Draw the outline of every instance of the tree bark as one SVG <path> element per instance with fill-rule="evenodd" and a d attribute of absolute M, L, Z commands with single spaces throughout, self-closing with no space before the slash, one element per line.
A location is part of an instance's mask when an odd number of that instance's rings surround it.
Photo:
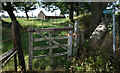
<path fill-rule="evenodd" d="M 104 21 L 99 24 L 90 37 L 91 42 L 90 40 L 91 44 L 92 49 L 93 48 L 95 48 L 99 45 L 97 44 L 101 44 L 102 43 L 106 33 L 108 29 L 107 28 L 108 23 L 109 25 L 110 19 L 111 18 L 106 18 Z"/>
<path fill-rule="evenodd" d="M 12 28 L 13 34 L 13 38 L 15 41 L 15 45 L 18 55 L 19 63 L 22 67 L 22 70 L 25 71 L 26 71 L 25 64 L 24 55 L 23 54 L 22 45 L 20 32 L 18 24 L 20 24 L 16 21 L 12 21 Z"/>
<path fill-rule="evenodd" d="M 107 30 L 107 27 L 106 27 L 110 20 L 109 18 L 102 20 L 103 14 L 103 10 L 105 10 L 107 6 L 108 3 L 106 2 L 101 2 L 103 3 L 97 2 L 93 2 L 95 3 L 91 3 L 90 7 L 91 13 L 91 24 L 95 26 L 96 28 L 90 37 L 91 41 L 90 39 L 91 45 L 91 49 L 94 48 L 96 48 L 96 45 L 97 47 L 101 39 L 105 37 L 105 34 Z"/>
<path fill-rule="evenodd" d="M 14 9 L 13 8 L 11 4 L 11 2 L 6 2 L 7 5 L 5 6 L 3 6 L 5 11 L 7 11 L 10 17 L 11 21 L 10 26 L 12 25 L 12 21 L 17 21 L 16 17 L 13 12 Z M 20 28 L 22 28 L 20 24 L 18 24 Z"/>
<path fill-rule="evenodd" d="M 74 23 L 73 16 L 73 3 L 70 3 L 69 12 L 69 17 L 70 21 Z"/>
<path fill-rule="evenodd" d="M 91 16 L 91 24 L 96 26 L 100 24 L 99 23 L 103 20 L 101 20 L 103 14 L 103 10 L 107 9 L 106 8 L 108 3 L 106 2 L 93 2 L 90 4 Z"/>
<path fill-rule="evenodd" d="M 12 7 L 11 2 L 5 2 L 7 3 L 6 10 L 8 13 L 11 19 L 11 21 L 17 20 L 13 12 L 13 8 Z"/>
<path fill-rule="evenodd" d="M 79 16 L 79 10 L 77 10 L 76 13 L 77 16 Z"/>
<path fill-rule="evenodd" d="M 25 9 L 25 13 L 28 20 L 29 20 L 29 17 L 27 13 L 29 11 L 26 10 L 26 6 Z"/>

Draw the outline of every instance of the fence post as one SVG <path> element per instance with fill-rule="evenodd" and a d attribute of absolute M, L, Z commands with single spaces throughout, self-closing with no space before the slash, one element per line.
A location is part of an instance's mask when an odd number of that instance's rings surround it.
<path fill-rule="evenodd" d="M 18 55 L 19 64 L 22 66 L 22 70 L 25 71 L 26 71 L 25 64 L 24 55 L 23 54 L 22 45 L 20 31 L 19 27 L 20 23 L 19 25 L 18 21 L 14 20 L 16 21 L 12 21 L 12 28 L 13 34 L 13 38 L 15 41 L 16 48 Z"/>
<path fill-rule="evenodd" d="M 70 30 L 69 32 L 68 45 L 68 59 L 69 57 L 70 56 L 72 55 L 72 38 L 73 30 Z M 70 28 L 74 28 L 73 27 L 70 23 L 69 26 Z"/>
<path fill-rule="evenodd" d="M 33 53 L 33 31 L 32 33 L 33 28 L 32 25 L 29 29 L 30 33 L 29 31 L 29 69 L 32 70 L 32 65 L 33 55 L 32 57 Z"/>
<path fill-rule="evenodd" d="M 51 47 L 49 50 L 50 61 L 50 65 L 54 64 L 53 63 L 53 57 L 52 59 L 53 55 L 52 57 L 53 53 L 53 51 Z M 49 34 L 49 38 L 53 36 L 52 35 L 50 31 Z M 52 46 L 52 44 L 53 43 L 49 42 L 49 46 Z"/>
<path fill-rule="evenodd" d="M 79 42 L 79 31 L 80 33 L 79 26 L 79 21 L 78 19 L 75 23 L 74 29 L 75 37 L 74 47 L 73 51 L 73 55 L 77 56 L 78 54 Z"/>

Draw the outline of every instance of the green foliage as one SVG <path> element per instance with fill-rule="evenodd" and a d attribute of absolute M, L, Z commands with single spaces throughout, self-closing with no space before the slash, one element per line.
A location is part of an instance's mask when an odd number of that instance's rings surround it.
<path fill-rule="evenodd" d="M 101 72 L 105 73 L 103 72 L 107 73 L 112 72 L 112 73 L 114 72 L 118 72 L 119 70 L 120 61 L 118 59 L 120 58 L 113 58 L 113 56 L 111 55 L 107 55 L 104 51 L 103 49 L 105 48 L 99 49 L 101 48 L 97 48 L 97 50 L 88 50 L 88 47 L 89 43 L 90 42 L 86 41 L 83 46 L 84 49 L 83 49 L 81 53 L 83 53 L 78 57 L 74 57 L 76 56 L 71 57 L 67 63 L 66 61 L 66 67 L 65 65 L 66 70 L 74 72 Z"/>
<path fill-rule="evenodd" d="M 83 49 L 89 50 L 90 45 L 88 40 L 87 40 L 81 45 L 83 45 Z"/>
<path fill-rule="evenodd" d="M 27 12 L 31 10 L 32 10 L 36 9 L 36 5 L 34 5 L 38 3 L 36 2 L 14 2 L 13 5 L 14 6 L 23 11 L 25 11 L 25 8 Z"/>
<path fill-rule="evenodd" d="M 49 11 L 53 11 L 52 12 L 58 9 L 62 10 L 61 11 L 61 15 L 66 14 L 70 12 L 69 10 L 70 6 L 70 1 L 69 3 L 67 2 L 43 2 L 42 5 L 42 7 Z M 72 3 L 73 5 L 73 11 L 81 11 L 81 15 L 82 14 L 85 12 L 90 12 L 90 8 L 88 7 L 90 7 L 88 3 L 82 2 L 74 2 Z M 52 10 L 52 8 L 53 8 L 53 9 Z"/>
<path fill-rule="evenodd" d="M 85 2 L 77 2 L 75 3 L 74 4 L 74 11 L 78 11 L 77 10 L 82 14 L 85 14 L 90 12 L 90 7 L 89 3 Z"/>
<path fill-rule="evenodd" d="M 74 71 L 78 72 L 77 71 L 81 72 L 85 71 L 83 72 L 88 71 L 96 71 L 101 72 L 106 71 L 111 72 L 111 69 L 114 69 L 112 68 L 116 69 L 116 68 L 112 66 L 112 62 L 111 62 L 110 58 L 109 58 L 104 55 L 102 55 L 104 54 L 100 52 L 102 51 L 96 51 L 98 52 L 94 52 L 90 54 L 89 53 L 89 57 L 85 56 L 83 57 L 85 58 L 80 57 L 76 58 L 77 57 L 73 57 L 71 61 L 70 61 L 68 65 L 67 63 L 66 69 L 69 69 L 70 71 Z"/>
<path fill-rule="evenodd" d="M 15 2 L 11 3 L 12 5 L 12 9 L 13 11 L 19 9 L 22 11 L 26 11 L 25 10 L 28 12 L 31 10 L 33 10 L 37 8 L 35 4 L 38 2 Z M 6 10 L 5 6 L 6 8 L 6 3 L 4 3 L 6 2 L 2 3 L 3 9 L 3 10 L 7 11 Z"/>
<path fill-rule="evenodd" d="M 43 2 L 42 4 L 43 6 L 42 7 L 49 11 L 53 11 L 52 12 L 58 9 L 62 10 L 61 11 L 61 14 L 65 14 L 68 13 L 69 9 L 68 11 L 69 7 L 69 3 L 61 2 Z M 52 10 L 52 8 L 53 8 L 53 9 Z"/>
<path fill-rule="evenodd" d="M 57 57 L 53 58 L 54 62 L 51 69 L 51 66 L 49 62 L 49 58 L 37 59 L 36 58 L 33 62 L 33 70 L 48 71 L 48 70 L 52 71 L 60 65 L 65 71 L 80 72 L 86 72 L 90 71 L 95 72 L 104 72 L 106 73 L 119 71 L 120 62 L 118 58 L 115 58 L 115 59 L 110 55 L 106 55 L 106 54 L 103 49 L 107 49 L 105 48 L 95 48 L 98 50 L 90 50 L 89 48 L 90 44 L 88 40 L 86 40 L 81 46 L 83 47 L 79 49 L 82 51 L 80 53 L 82 54 L 78 57 L 70 57 L 68 61 L 67 60 L 66 55 L 64 56 Z M 21 29 L 21 33 L 23 49 L 25 56 L 26 68 L 28 65 L 28 33 L 25 32 L 26 29 L 27 31 L 29 26 L 35 26 L 33 27 L 38 28 L 42 27 L 40 19 L 32 19 L 28 20 L 24 19 L 18 19 L 23 28 L 25 30 L 22 30 Z M 71 23 L 65 19 L 58 19 L 54 20 L 50 19 L 51 20 L 45 20 L 44 23 L 43 27 L 64 27 L 69 25 L 67 24 Z M 89 31 L 86 31 L 86 33 L 87 35 L 91 33 L 93 31 L 94 27 L 92 27 L 92 25 L 89 25 L 90 15 L 86 15 L 85 17 L 80 16 L 80 29 L 88 30 L 86 29 L 90 26 Z M 9 49 L 13 47 L 12 42 L 12 41 L 8 42 L 3 42 L 3 53 L 7 51 Z M 48 54 L 49 50 L 46 50 L 42 51 L 34 51 L 34 55 L 39 56 L 45 54 L 49 55 Z M 40 42 L 34 43 L 34 46 L 44 46 L 48 45 L 48 42 L 44 41 Z M 56 32 L 52 35 L 55 36 L 61 36 L 66 35 L 66 32 Z M 11 29 L 9 28 L 4 26 L 3 30 L 3 34 L 9 33 Z M 60 48 L 55 48 L 53 52 L 54 53 L 67 51 Z M 13 65 L 13 59 L 6 67 L 12 70 L 13 68 L 9 67 Z M 55 40 L 59 42 L 64 42 L 64 43 L 68 40 Z M 40 37 L 40 35 L 34 34 L 35 39 Z M 6 36 L 8 37 L 4 37 L 3 40 L 8 38 L 11 36 Z M 11 22 L 10 21 L 9 19 L 5 19 L 3 20 Z M 47 36 L 49 35 L 47 33 L 43 33 Z M 110 25 L 107 27 L 112 27 L 112 25 Z M 6 70 L 5 67 L 4 69 Z M 87 22 L 86 20 L 87 18 Z"/>
<path fill-rule="evenodd" d="M 33 70 L 37 70 L 41 71 L 45 70 L 46 67 L 49 66 L 49 59 L 47 58 L 43 59 L 35 59 L 33 62 Z"/>

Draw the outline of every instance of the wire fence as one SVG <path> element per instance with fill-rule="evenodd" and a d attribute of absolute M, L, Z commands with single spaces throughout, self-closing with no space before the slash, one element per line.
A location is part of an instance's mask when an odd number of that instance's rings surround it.
<path fill-rule="evenodd" d="M 3 46 L 2 49 L 5 49 L 5 50 L 3 50 L 5 52 L 0 54 L 0 62 L 2 63 L 0 65 L 2 72 L 6 66 L 9 62 L 14 61 L 12 59 L 14 57 L 14 60 L 15 60 L 16 57 L 16 53 L 17 53 L 16 48 L 14 44 L 15 43 L 12 36 L 12 32 L 11 31 L 10 32 L 7 32 L 7 34 L 4 34 L 4 35 L 3 34 L 1 38 L 2 38 L 2 42 L 3 42 L 2 45 Z M 4 47 L 4 44 L 9 43 L 9 45 Z M 9 46 L 12 44 L 14 46 L 10 48 Z M 10 44 L 9 42 L 11 42 Z M 12 48 L 12 49 L 11 49 Z M 9 49 L 9 50 L 8 49 Z M 6 50 L 6 51 L 5 51 Z"/>

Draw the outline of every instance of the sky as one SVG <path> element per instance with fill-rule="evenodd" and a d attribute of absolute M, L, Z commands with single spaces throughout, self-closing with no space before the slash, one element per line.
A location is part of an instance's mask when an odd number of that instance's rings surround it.
<path fill-rule="evenodd" d="M 29 16 L 33 16 L 32 15 L 37 17 L 41 10 L 44 12 L 45 12 L 46 15 L 54 16 L 56 16 L 54 15 L 59 16 L 61 11 L 60 10 L 60 9 L 53 11 L 55 12 L 50 12 L 49 10 L 49 12 L 45 10 L 46 9 L 39 7 L 37 4 L 37 9 L 30 11 L 28 13 Z M 15 12 L 17 11 L 12 12 L 16 15 L 14 16 L 22 16 L 26 17 L 26 15 L 24 11 L 17 10 L 18 13 Z M 5 16 L 9 16 L 7 12 L 8 11 L 4 11 L 4 13 L 0 12 L 0 17 L 3 13 Z"/>
<path fill-rule="evenodd" d="M 46 11 L 44 8 L 39 7 L 38 3 L 37 5 L 37 9 L 30 11 L 28 13 L 29 16 L 33 16 L 32 15 L 37 17 L 41 10 L 45 13 L 45 15 L 54 16 L 57 15 L 55 16 L 59 16 L 61 11 L 59 9 L 53 12 L 54 13 Z M 15 10 L 14 12 L 15 16 L 22 16 L 26 17 L 26 15 L 24 11 L 23 12 L 19 10 L 16 11 L 18 12 L 17 14 Z M 4 13 L 0 12 L 0 17 L 3 13 L 5 16 L 9 16 L 7 12 L 5 10 Z M 64 15 L 67 16 L 69 15 Z M 118 2 L 117 3 L 118 5 Z M 109 8 L 108 7 L 108 9 L 109 9 Z"/>

